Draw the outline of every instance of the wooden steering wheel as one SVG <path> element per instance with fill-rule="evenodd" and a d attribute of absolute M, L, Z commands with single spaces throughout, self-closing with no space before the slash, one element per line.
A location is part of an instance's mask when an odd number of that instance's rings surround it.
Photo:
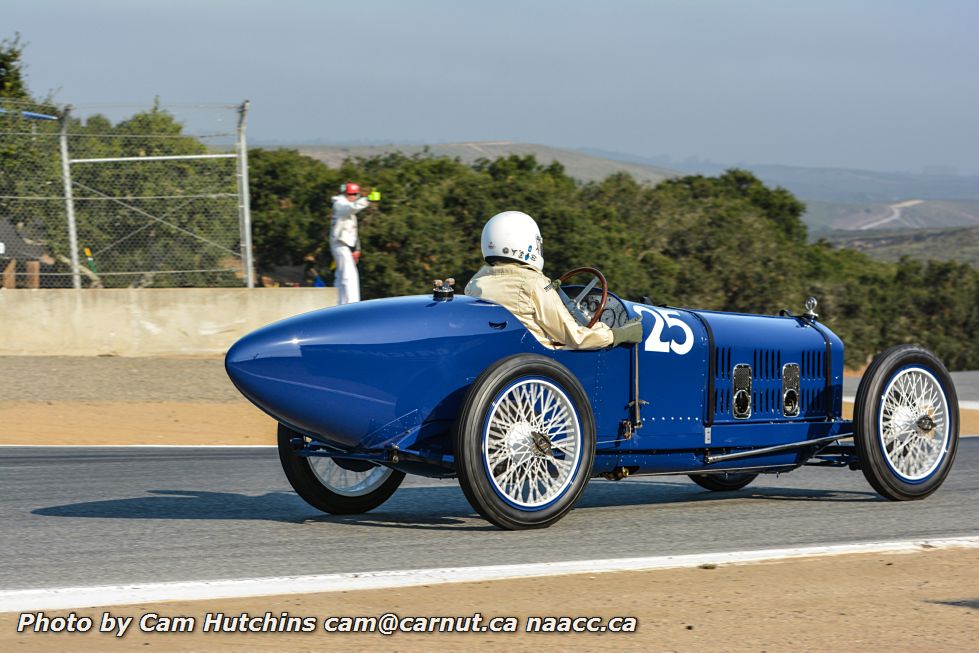
<path fill-rule="evenodd" d="M 560 284 L 579 274 L 590 274 L 594 278 L 572 299 L 559 287 L 559 293 L 568 309 L 579 323 L 590 328 L 598 322 L 606 305 L 608 294 L 608 285 L 604 276 L 598 269 L 590 267 L 579 267 L 568 271 L 559 277 Z M 584 312 L 581 305 L 590 292 L 600 281 L 601 287 L 601 299 L 599 305 L 590 319 Z"/>

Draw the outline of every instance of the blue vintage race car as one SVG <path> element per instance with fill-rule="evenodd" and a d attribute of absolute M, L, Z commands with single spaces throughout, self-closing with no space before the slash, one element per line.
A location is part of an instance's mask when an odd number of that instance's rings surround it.
<path fill-rule="evenodd" d="M 944 365 L 926 349 L 908 344 L 890 348 L 875 358 L 859 384 L 853 420 L 842 419 L 843 342 L 817 318 L 812 297 L 804 315 L 750 315 L 686 309 L 627 301 L 611 293 L 600 271 L 581 267 L 562 276 L 565 282 L 586 274 L 591 283 L 563 288 L 565 302 L 579 323 L 618 325 L 635 316 L 643 317 L 643 343 L 594 351 L 553 350 L 542 346 L 510 312 L 494 303 L 454 294 L 450 285 L 438 285 L 432 295 L 388 298 L 324 309 L 272 324 L 243 337 L 226 353 L 226 371 L 243 395 L 279 422 L 278 452 L 286 475 L 297 493 L 314 507 L 333 514 L 361 513 L 379 506 L 393 494 L 407 473 L 433 477 L 457 477 L 471 506 L 490 522 L 507 529 L 545 527 L 570 511 L 591 477 L 618 479 L 640 474 L 684 474 L 709 491 L 742 489 L 760 473 L 786 472 L 803 465 L 844 466 L 861 470 L 877 492 L 892 500 L 920 499 L 937 490 L 950 470 L 958 443 L 958 405 L 954 386 Z"/>

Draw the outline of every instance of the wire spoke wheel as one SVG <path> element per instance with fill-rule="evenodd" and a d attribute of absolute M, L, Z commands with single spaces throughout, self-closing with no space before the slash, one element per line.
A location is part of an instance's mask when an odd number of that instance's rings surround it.
<path fill-rule="evenodd" d="M 325 487 L 338 494 L 350 497 L 362 496 L 378 489 L 393 474 L 394 470 L 385 467 L 368 464 L 370 468 L 365 470 L 351 469 L 351 465 L 327 457 L 309 458 L 309 465 L 314 475 Z"/>
<path fill-rule="evenodd" d="M 297 455 L 292 442 L 301 436 L 304 444 L 309 444 L 310 439 L 280 423 L 278 434 L 278 449 L 280 461 L 289 483 L 301 498 L 317 509 L 332 514 L 359 514 L 374 509 L 386 501 L 398 488 L 405 476 L 403 472 L 362 460 L 348 459 L 337 459 L 315 456 L 309 457 Z"/>
<path fill-rule="evenodd" d="M 552 383 L 541 380 L 523 380 L 506 389 L 494 403 L 487 420 L 483 449 L 483 456 L 494 487 L 505 499 L 522 508 L 538 508 L 547 504 L 564 491 L 573 479 L 573 472 L 579 461 L 581 449 L 581 428 L 570 400 L 566 393 Z"/>
<path fill-rule="evenodd" d="M 958 402 L 950 375 L 940 361 L 927 350 L 911 345 L 901 345 L 887 350 L 875 358 L 861 380 L 854 408 L 855 443 L 862 471 L 870 484 L 884 497 L 895 500 L 920 499 L 936 491 L 948 474 L 956 452 L 958 437 Z"/>
<path fill-rule="evenodd" d="M 454 443 L 456 468 L 462 489 L 468 501 L 479 514 L 499 527 L 507 529 L 542 528 L 554 523 L 571 510 L 590 478 L 595 452 L 594 419 L 589 401 L 579 381 L 566 367 L 544 355 L 520 354 L 502 359 L 489 367 L 474 381 L 463 403 Z"/>
<path fill-rule="evenodd" d="M 948 405 L 939 383 L 933 375 L 921 368 L 910 368 L 899 372 L 891 381 L 883 393 L 879 427 L 881 442 L 887 461 L 896 472 L 909 481 L 921 480 L 931 474 L 940 463 L 948 445 L 949 435 Z"/>

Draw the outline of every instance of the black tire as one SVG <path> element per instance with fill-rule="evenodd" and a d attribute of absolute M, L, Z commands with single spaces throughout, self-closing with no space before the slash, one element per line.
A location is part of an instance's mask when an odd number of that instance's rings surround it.
<path fill-rule="evenodd" d="M 595 428 L 591 405 L 583 388 L 575 376 L 561 364 L 545 356 L 521 354 L 499 360 L 489 367 L 474 381 L 464 401 L 455 436 L 455 462 L 460 484 L 469 503 L 483 517 L 500 528 L 511 530 L 548 527 L 570 511 L 587 484 L 593 468 L 595 451 Z M 539 398 L 520 403 L 521 416 L 516 398 L 528 392 L 540 392 Z M 506 411 L 510 406 L 518 411 L 506 417 L 512 424 L 501 424 L 497 411 Z M 517 482 L 508 483 L 500 474 L 512 475 Z M 538 481 L 532 481 L 529 475 L 532 470 Z"/>
<path fill-rule="evenodd" d="M 856 395 L 854 411 L 855 443 L 863 474 L 874 489 L 884 497 L 893 500 L 909 500 L 922 499 L 937 490 L 949 472 L 955 456 L 959 433 L 958 400 L 950 375 L 938 358 L 924 348 L 912 345 L 901 345 L 887 349 L 874 359 L 862 378 Z M 897 442 L 903 432 L 905 438 Z M 912 459 L 912 453 L 921 454 Z"/>
<path fill-rule="evenodd" d="M 692 474 L 688 477 L 698 485 L 708 490 L 715 491 L 735 491 L 743 488 L 757 478 L 758 474 L 746 473 L 714 473 L 712 474 Z"/>
<path fill-rule="evenodd" d="M 291 440 L 302 435 L 283 424 L 278 425 L 278 449 L 281 465 L 290 484 L 300 497 L 312 506 L 324 512 L 339 515 L 361 514 L 382 505 L 398 488 L 405 476 L 403 472 L 377 466 L 365 461 L 334 459 L 323 457 L 304 457 L 296 454 Z M 368 483 L 361 489 L 354 485 L 345 489 L 328 481 L 326 477 L 341 469 L 354 474 L 364 474 L 363 481 Z M 383 469 L 372 479 L 367 473 Z"/>

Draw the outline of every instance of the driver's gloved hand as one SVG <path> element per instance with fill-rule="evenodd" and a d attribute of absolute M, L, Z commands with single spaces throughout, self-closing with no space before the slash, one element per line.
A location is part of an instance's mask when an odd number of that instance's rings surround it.
<path fill-rule="evenodd" d="M 642 318 L 638 316 L 628 321 L 625 325 L 619 327 L 615 327 L 611 329 L 613 337 L 613 346 L 617 346 L 621 344 L 629 344 L 641 342 L 643 333 L 642 324 Z"/>

